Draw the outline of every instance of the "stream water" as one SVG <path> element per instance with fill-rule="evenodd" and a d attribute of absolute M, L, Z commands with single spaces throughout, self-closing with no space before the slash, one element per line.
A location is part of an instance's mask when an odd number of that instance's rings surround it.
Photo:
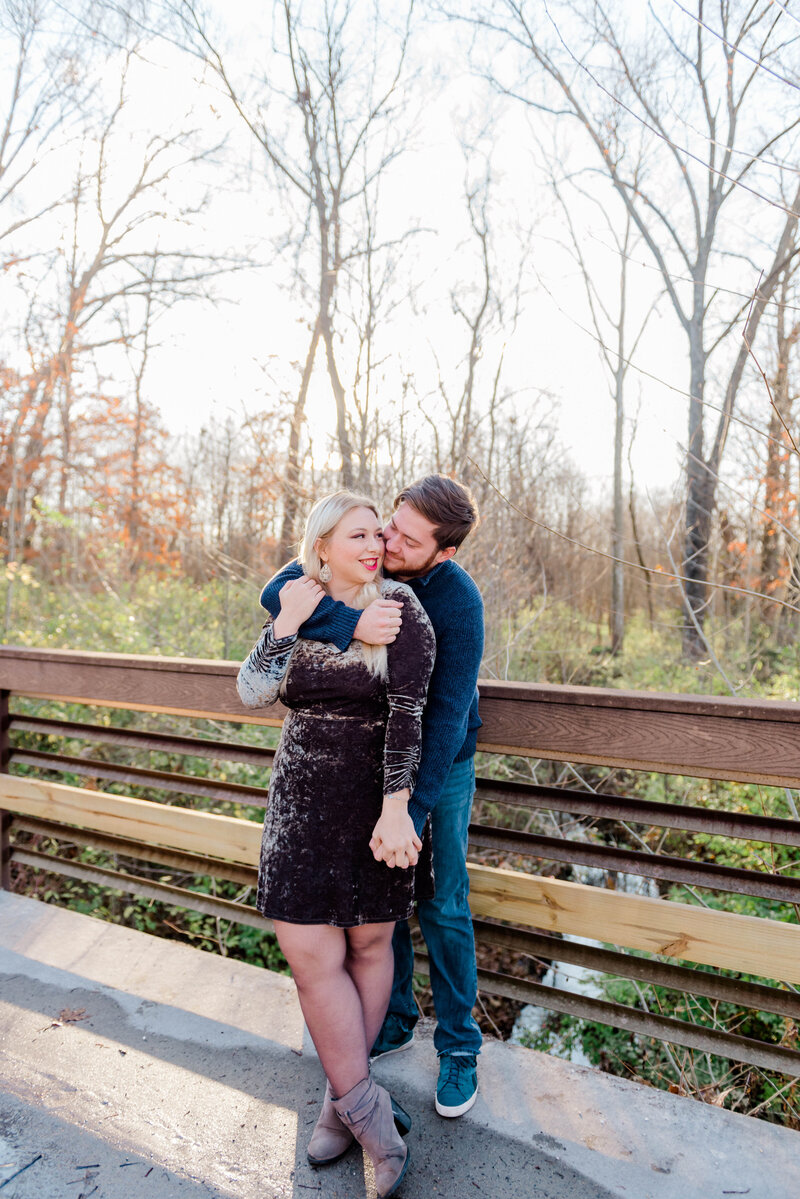
<path fill-rule="evenodd" d="M 591 997 L 607 997 L 601 983 L 602 976 L 582 966 L 553 960 L 542 980 L 543 984 L 559 990 Z M 526 1038 L 541 1031 L 548 1016 L 547 1009 L 534 1005 L 526 1005 L 519 1013 L 509 1038 L 511 1044 L 523 1044 Z M 616 882 L 616 890 L 624 893 L 642 895 L 653 898 L 660 897 L 656 881 L 636 875 L 619 873 Z M 555 1036 L 551 1039 L 548 1052 L 581 1065 L 591 1065 L 579 1046 L 567 1047 L 562 1038 Z M 603 869 L 575 865 L 572 870 L 572 881 L 595 886 L 605 886 L 607 874 Z M 595 940 L 566 934 L 563 941 L 601 948 L 603 944 Z"/>

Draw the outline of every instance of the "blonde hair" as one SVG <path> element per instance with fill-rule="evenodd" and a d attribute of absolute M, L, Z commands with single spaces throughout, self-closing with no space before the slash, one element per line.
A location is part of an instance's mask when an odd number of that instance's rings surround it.
<path fill-rule="evenodd" d="M 380 521 L 379 509 L 371 498 L 346 490 L 341 490 L 317 500 L 308 514 L 298 556 L 306 576 L 314 578 L 327 591 L 326 584 L 319 578 L 323 563 L 317 549 L 318 543 L 327 541 L 345 515 L 354 509 L 362 507 L 370 509 Z M 357 641 L 358 646 L 371 673 L 376 677 L 385 678 L 387 673 L 387 650 L 385 645 L 373 646 Z M 382 594 L 378 583 L 368 582 L 361 587 L 352 603 L 352 607 L 364 609 Z"/>

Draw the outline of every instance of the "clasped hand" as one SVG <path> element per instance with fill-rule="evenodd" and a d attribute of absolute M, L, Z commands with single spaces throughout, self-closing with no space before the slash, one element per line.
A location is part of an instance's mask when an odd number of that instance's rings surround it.
<path fill-rule="evenodd" d="M 397 867 L 403 869 L 416 865 L 422 844 L 414 828 L 413 822 L 407 811 L 407 791 L 404 798 L 385 797 L 381 816 L 375 826 L 370 843 L 370 848 L 376 861 L 382 861 L 391 868 Z"/>
<path fill-rule="evenodd" d="M 276 637 L 285 637 L 297 633 L 301 625 L 311 616 L 326 593 L 315 579 L 304 576 L 289 581 L 281 587 L 279 594 L 281 609 L 273 624 L 273 630 Z"/>

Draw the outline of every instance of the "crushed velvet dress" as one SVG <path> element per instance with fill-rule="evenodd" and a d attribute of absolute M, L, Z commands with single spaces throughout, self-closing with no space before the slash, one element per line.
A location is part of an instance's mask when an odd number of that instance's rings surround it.
<path fill-rule="evenodd" d="M 433 890 L 429 822 L 423 834 L 423 848 L 415 868 L 390 868 L 374 859 L 368 844 L 382 808 L 383 795 L 414 785 L 420 755 L 422 710 L 435 655 L 435 637 L 427 616 L 411 590 L 398 582 L 382 581 L 382 594 L 403 601 L 402 625 L 396 641 L 387 646 L 387 678 L 373 676 L 355 639 L 343 653 L 334 645 L 298 637 L 274 638 L 270 621 L 241 669 L 237 684 L 242 702 L 249 707 L 266 706 L 280 699 L 289 710 L 274 760 L 262 840 L 257 905 L 264 916 L 295 923 L 344 927 L 409 918 L 415 899 L 432 898 Z"/>

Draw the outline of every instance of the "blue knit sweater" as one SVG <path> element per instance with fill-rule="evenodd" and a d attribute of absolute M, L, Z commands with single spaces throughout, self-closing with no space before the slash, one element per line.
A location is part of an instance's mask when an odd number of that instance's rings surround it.
<path fill-rule="evenodd" d="M 484 610 L 480 592 L 468 573 L 451 559 L 437 565 L 425 576 L 407 581 L 430 618 L 436 638 L 436 659 L 429 686 L 423 720 L 421 762 L 414 791 L 408 809 L 417 832 L 421 832 L 429 813 L 438 800 L 452 765 L 474 756 L 479 726 L 477 680 L 484 645 Z M 298 632 L 305 638 L 333 643 L 343 652 L 349 644 L 362 612 L 326 596 Z M 296 560 L 286 566 L 266 584 L 261 596 L 261 603 L 275 618 L 280 610 L 279 592 L 284 583 L 302 574 L 302 567 Z"/>

